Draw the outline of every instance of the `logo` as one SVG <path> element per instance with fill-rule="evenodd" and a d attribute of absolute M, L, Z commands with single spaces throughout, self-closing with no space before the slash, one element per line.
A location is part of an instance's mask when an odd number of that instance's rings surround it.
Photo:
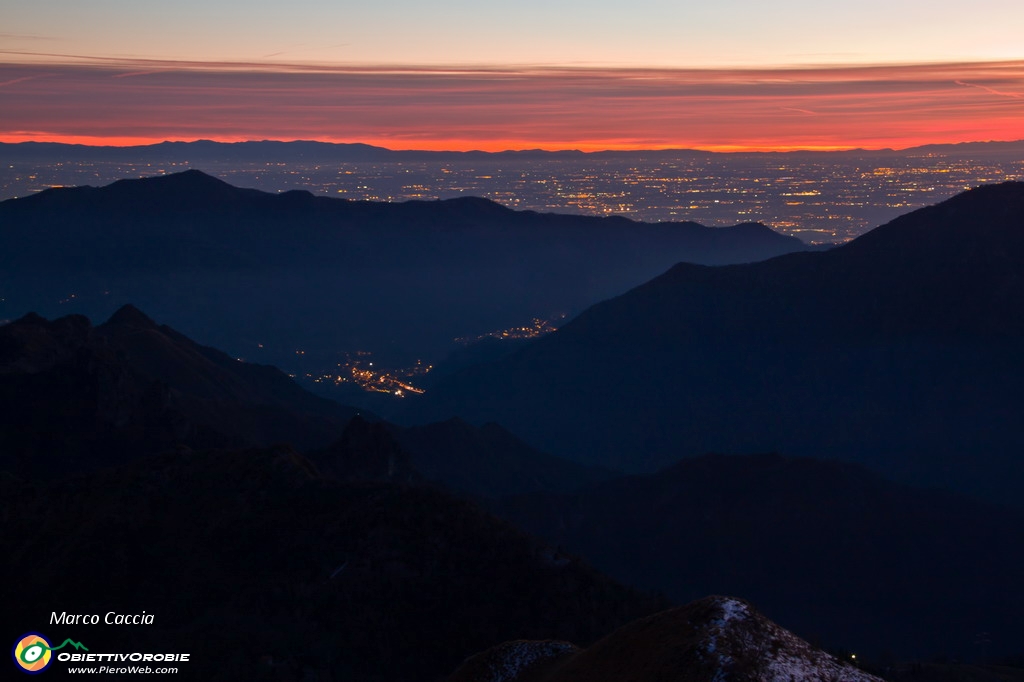
<path fill-rule="evenodd" d="M 89 650 L 82 643 L 67 639 L 58 647 L 51 647 L 48 640 L 39 633 L 27 633 L 18 640 L 12 650 L 12 654 L 16 665 L 24 672 L 28 674 L 37 674 L 45 670 L 51 664 L 53 656 L 52 652 L 60 649 L 69 644 L 76 649 Z"/>

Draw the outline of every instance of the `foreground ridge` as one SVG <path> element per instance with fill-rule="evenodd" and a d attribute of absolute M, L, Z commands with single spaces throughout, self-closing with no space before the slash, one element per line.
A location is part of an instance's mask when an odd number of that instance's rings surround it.
<path fill-rule="evenodd" d="M 449 682 L 566 682 L 580 680 L 591 682 L 653 682 L 657 680 L 682 679 L 691 682 L 875 682 L 879 679 L 816 648 L 763 616 L 746 601 L 734 597 L 712 596 L 632 622 L 583 651 L 565 642 L 511 642 L 500 645 L 469 659 L 449 678 Z"/>

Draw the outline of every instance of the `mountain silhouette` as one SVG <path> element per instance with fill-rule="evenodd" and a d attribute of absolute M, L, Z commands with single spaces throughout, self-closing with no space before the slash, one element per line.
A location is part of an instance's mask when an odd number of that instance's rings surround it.
<path fill-rule="evenodd" d="M 0 466 L 32 478 L 45 468 L 56 472 L 94 470 L 123 460 L 180 447 L 235 447 L 289 443 L 304 452 L 326 473 L 341 480 L 367 480 L 433 484 L 467 496 L 487 499 L 515 493 L 568 491 L 611 477 L 613 473 L 538 452 L 495 423 L 478 428 L 458 419 L 411 428 L 391 424 L 310 393 L 274 367 L 243 362 L 215 349 L 200 345 L 167 326 L 158 324 L 135 306 L 126 305 L 96 328 L 83 316 L 70 316 L 49 321 L 33 313 L 0 329 Z"/>
<path fill-rule="evenodd" d="M 540 493 L 508 497 L 493 506 L 500 514 L 522 528 L 583 557 L 609 575 L 639 587 L 662 591 L 679 604 L 714 593 L 743 594 L 788 628 L 811 640 L 877 657 L 888 651 L 906 659 L 926 659 L 939 655 L 965 660 L 979 656 L 974 637 L 980 628 L 991 634 L 993 655 L 1015 654 L 1024 632 L 1017 616 L 1024 604 L 1016 584 L 1024 566 L 1024 551 L 1015 539 L 1024 536 L 1024 516 L 1021 512 L 962 496 L 890 482 L 855 464 L 775 455 L 709 455 L 684 460 L 655 474 L 618 478 L 570 493 Z"/>
<path fill-rule="evenodd" d="M 68 316 L 51 322 L 33 313 L 0 328 L 0 467 L 30 477 L 52 472 L 89 470 L 179 445 L 198 447 L 264 445 L 288 441 L 299 447 L 323 446 L 337 437 L 356 410 L 307 393 L 276 368 L 240 362 L 214 349 L 197 344 L 166 326 L 160 326 L 133 306 L 125 305 L 104 324 L 94 327 L 85 316 Z"/>
<path fill-rule="evenodd" d="M 496 420 L 541 449 L 593 464 L 648 472 L 684 456 L 713 452 L 782 452 L 856 460 L 904 480 L 949 487 L 1015 502 L 1024 479 L 1024 461 L 1016 455 L 1024 445 L 1024 402 L 1016 387 L 1024 377 L 1019 350 L 1024 328 L 1024 183 L 1005 183 L 969 191 L 940 204 L 913 212 L 828 252 L 790 254 L 758 263 L 720 267 L 680 264 L 640 287 L 590 308 L 555 333 L 492 363 L 465 369 L 440 381 L 410 416 L 438 418 L 455 413 L 474 423 Z"/>
<path fill-rule="evenodd" d="M 711 229 L 694 223 L 646 224 L 630 220 L 514 211 L 487 200 L 469 197 L 441 201 L 377 202 L 350 201 L 294 191 L 277 194 L 237 188 L 196 170 L 163 176 L 119 181 L 107 186 L 50 189 L 28 197 L 0 202 L 0 262 L 8 281 L 0 301 L 0 318 L 16 319 L 31 309 L 49 318 L 74 313 L 103 319 L 128 300 L 186 331 L 236 355 L 304 373 L 331 371 L 340 351 L 371 351 L 403 362 L 444 356 L 455 339 L 505 328 L 558 312 L 570 313 L 646 280 L 680 260 L 710 263 L 744 262 L 809 248 L 795 238 L 783 236 L 760 224 Z"/>
<path fill-rule="evenodd" d="M 96 328 L 96 333 L 110 349 L 134 368 L 165 383 L 181 393 L 212 402 L 270 405 L 305 414 L 317 414 L 326 418 L 347 419 L 353 415 L 351 408 L 342 408 L 331 401 L 311 394 L 300 387 L 289 377 L 274 367 L 242 362 L 218 350 L 198 344 L 165 325 L 158 325 L 132 305 L 128 304 L 119 309 L 107 322 Z"/>
<path fill-rule="evenodd" d="M 140 211 L 148 213 L 171 210 L 175 212 L 235 204 L 249 200 L 257 200 L 264 195 L 256 190 L 238 188 L 197 170 L 188 170 L 182 172 L 148 178 L 146 182 L 130 179 L 120 180 L 101 188 L 88 186 L 61 188 L 56 192 L 44 191 L 18 200 L 50 210 L 66 206 L 74 210 L 115 212 Z"/>
<path fill-rule="evenodd" d="M 81 614 L 152 613 L 155 622 L 143 627 L 84 627 L 79 638 L 93 651 L 190 652 L 190 661 L 177 666 L 189 679 L 350 679 L 376 681 L 441 679 L 470 654 L 515 637 L 570 639 L 588 644 L 626 622 L 667 607 L 666 603 L 624 588 L 574 559 L 562 556 L 470 504 L 430 488 L 393 483 L 334 480 L 288 447 L 264 449 L 195 451 L 184 449 L 63 480 L 26 481 L 0 475 L 0 514 L 11 528 L 23 529 L 18 541 L 6 550 L 0 578 L 20 586 L 5 596 L 5 623 L 22 629 L 4 632 L 14 641 L 24 628 L 49 622 L 51 611 Z M 39 611 L 40 595 L 55 606 Z"/>
<path fill-rule="evenodd" d="M 350 421 L 339 439 L 323 450 L 314 451 L 310 456 L 320 469 L 342 480 L 367 480 L 403 483 L 418 482 L 422 477 L 407 451 L 402 448 L 394 437 L 392 431 L 395 427 L 380 422 L 372 423 L 358 416 Z"/>
<path fill-rule="evenodd" d="M 630 151 L 609 150 L 589 152 L 574 150 L 549 151 L 537 149 L 493 152 L 473 151 L 459 152 L 451 151 L 395 150 L 359 143 L 329 143 L 310 141 L 250 141 L 231 143 L 198 140 L 191 142 L 162 142 L 157 144 L 125 147 L 93 146 L 38 142 L 0 143 L 0 155 L 7 159 L 40 163 L 76 161 L 111 161 L 159 163 L 210 163 L 323 162 L 327 163 L 366 162 L 412 162 L 458 160 L 495 160 L 510 159 L 577 160 L 583 158 L 606 159 L 623 159 L 641 155 L 645 158 L 716 158 L 720 153 L 688 149 L 669 149 Z M 926 145 L 901 150 L 883 149 L 877 150 L 764 152 L 757 155 L 776 155 L 784 158 L 801 157 L 841 158 L 849 155 L 898 156 L 929 154 L 1019 154 L 1024 148 L 1024 141 L 1008 141 Z"/>

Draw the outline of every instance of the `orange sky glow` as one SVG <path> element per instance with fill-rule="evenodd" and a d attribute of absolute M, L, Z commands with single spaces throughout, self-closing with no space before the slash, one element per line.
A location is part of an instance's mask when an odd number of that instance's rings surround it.
<path fill-rule="evenodd" d="M 709 69 L 566 67 L 400 67 L 237 64 L 147 60 L 78 60 L 74 63 L 0 63 L 0 141 L 43 141 L 122 146 L 177 140 L 211 139 L 220 141 L 312 139 L 333 142 L 361 142 L 396 149 L 452 150 L 571 149 L 575 150 L 689 148 L 722 151 L 874 148 L 904 148 L 921 144 L 1024 139 L 1024 61 Z"/>

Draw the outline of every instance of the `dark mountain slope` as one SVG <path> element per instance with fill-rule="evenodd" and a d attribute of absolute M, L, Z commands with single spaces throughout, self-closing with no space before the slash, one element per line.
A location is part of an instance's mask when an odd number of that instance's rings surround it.
<path fill-rule="evenodd" d="M 183 445 L 195 447 L 289 443 L 305 450 L 330 475 L 400 482 L 427 481 L 467 495 L 485 497 L 536 491 L 566 491 L 610 477 L 612 473 L 538 452 L 495 423 L 478 428 L 460 420 L 409 428 L 359 418 L 355 410 L 308 393 L 274 367 L 241 362 L 215 349 L 199 345 L 128 304 L 96 328 L 83 316 L 70 316 L 49 322 L 34 314 L 0 328 L 0 467 L 34 477 L 42 471 L 86 470 Z"/>
<path fill-rule="evenodd" d="M 370 480 L 400 483 L 420 483 L 423 478 L 409 453 L 399 445 L 393 434 L 397 427 L 383 422 L 370 422 L 358 416 L 350 421 L 339 439 L 326 448 L 309 452 L 309 458 L 326 474 L 340 480 Z"/>
<path fill-rule="evenodd" d="M 104 324 L 94 328 L 84 316 L 69 316 L 51 322 L 32 314 L 0 328 L 0 467 L 32 476 L 63 470 L 87 470 L 182 444 L 194 446 L 250 445 L 289 442 L 303 448 L 335 440 L 356 411 L 307 393 L 275 368 L 241 363 L 213 349 L 200 346 L 165 326 L 159 326 L 132 306 L 125 306 Z"/>
<path fill-rule="evenodd" d="M 438 382 L 419 414 L 436 418 L 456 412 L 472 422 L 498 421 L 537 446 L 584 461 L 641 470 L 655 468 L 682 455 L 713 451 L 748 452 L 772 450 L 861 461 L 907 479 L 1011 498 L 1024 482 L 1024 462 L 1017 455 L 1024 446 L 1024 401 L 1015 387 L 1024 377 L 1019 349 L 1024 332 L 1024 184 L 1008 183 L 971 191 L 936 206 L 912 213 L 830 252 L 794 254 L 759 263 L 713 268 L 682 264 L 629 293 L 593 307 L 554 334 L 510 356 Z"/>
<path fill-rule="evenodd" d="M 613 478 L 613 472 L 582 465 L 536 451 L 496 424 L 475 427 L 457 418 L 438 423 L 406 428 L 385 422 L 371 422 L 357 416 L 350 421 L 339 439 L 326 448 L 311 451 L 307 454 L 323 472 L 342 478 L 353 477 L 396 482 L 411 482 L 435 484 L 462 496 L 493 499 L 506 495 L 536 492 L 569 492 L 588 484 Z"/>
<path fill-rule="evenodd" d="M 299 412 L 337 418 L 346 418 L 352 415 L 351 408 L 342 408 L 333 402 L 313 395 L 301 388 L 290 378 L 275 367 L 242 362 L 216 349 L 200 345 L 165 325 L 158 325 L 135 307 L 128 304 L 120 309 L 105 323 L 95 329 L 103 343 L 134 368 L 169 385 L 174 389 L 199 399 L 222 403 L 254 403 L 277 406 Z"/>
<path fill-rule="evenodd" d="M 338 350 L 390 351 L 407 358 L 439 357 L 450 349 L 453 338 L 484 333 L 557 312 L 573 312 L 645 280 L 680 260 L 713 263 L 746 262 L 806 248 L 803 243 L 757 224 L 711 229 L 693 223 L 645 224 L 627 220 L 512 211 L 490 201 L 474 198 L 396 203 L 353 202 L 296 191 L 274 194 L 235 188 L 196 170 L 173 175 L 120 182 L 101 188 L 51 189 L 29 197 L 0 203 L 0 267 L 6 274 L 0 286 L 0 318 L 16 318 L 33 309 L 48 317 L 71 312 L 107 317 L 119 303 L 129 300 L 188 333 L 240 355 L 291 369 L 319 354 L 320 369 L 333 367 Z M 297 348 L 310 354 L 296 359 Z"/>
<path fill-rule="evenodd" d="M 993 655 L 1015 654 L 1024 633 L 1018 614 L 1024 606 L 1018 578 L 1024 571 L 1024 517 L 1018 512 L 954 495 L 893 484 L 855 465 L 769 455 L 753 456 L 705 456 L 685 460 L 657 474 L 617 479 L 568 495 L 532 495 L 509 498 L 499 505 L 500 512 L 514 523 L 583 556 L 614 577 L 645 588 L 662 590 L 678 603 L 713 593 L 744 594 L 801 636 L 832 646 L 877 655 L 887 651 L 907 658 L 940 655 L 971 659 L 983 654 L 974 643 L 977 632 L 988 632 Z"/>
<path fill-rule="evenodd" d="M 564 638 L 588 643 L 631 619 L 664 608 L 663 602 L 644 598 L 568 558 L 553 559 L 553 552 L 469 504 L 430 489 L 377 482 L 339 482 L 323 478 L 309 461 L 284 447 L 266 450 L 193 452 L 185 450 L 60 482 L 30 483 L 0 477 L 0 518 L 18 537 L 9 536 L 0 578 L 19 587 L 5 594 L 3 635 L 12 642 L 27 628 L 83 642 L 92 651 L 190 652 L 191 661 L 177 665 L 184 678 L 208 680 L 291 680 L 296 679 L 437 680 L 467 656 L 509 638 Z M 50 623 L 50 612 L 141 614 L 144 609 L 155 621 L 146 626 L 57 626 Z"/>
<path fill-rule="evenodd" d="M 416 469 L 429 480 L 439 482 L 458 492 L 487 497 L 538 491 L 560 492 L 574 490 L 584 485 L 612 478 L 613 473 L 596 467 L 589 467 L 537 451 L 497 424 L 491 423 L 477 428 L 457 417 L 447 421 L 395 430 L 395 438 L 412 456 Z"/>

